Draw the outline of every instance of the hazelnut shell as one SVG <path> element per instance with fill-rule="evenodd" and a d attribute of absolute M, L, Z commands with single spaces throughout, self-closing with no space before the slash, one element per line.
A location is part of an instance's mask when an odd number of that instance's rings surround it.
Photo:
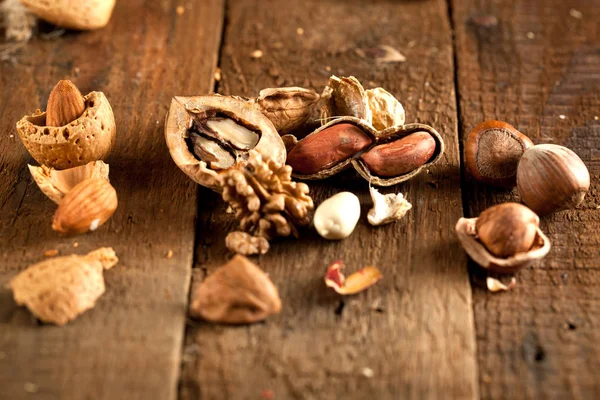
<path fill-rule="evenodd" d="M 519 253 L 509 258 L 499 258 L 490 253 L 482 243 L 477 238 L 476 228 L 477 218 L 460 218 L 457 223 L 455 228 L 460 243 L 471 259 L 482 267 L 498 273 L 512 273 L 529 266 L 535 262 L 544 258 L 548 253 L 551 247 L 550 241 L 540 228 L 537 228 L 537 234 L 532 248 L 529 252 Z"/>
<path fill-rule="evenodd" d="M 361 128 L 365 133 L 373 139 L 373 143 L 366 149 L 362 152 L 318 173 L 309 175 L 305 175 L 293 173 L 293 176 L 299 179 L 310 180 L 324 179 L 334 175 L 351 166 L 365 179 L 375 186 L 390 186 L 410 179 L 418 174 L 425 168 L 433 164 L 439 160 L 444 151 L 444 143 L 440 134 L 433 127 L 423 124 L 415 123 L 396 126 L 379 131 L 362 119 L 347 116 L 338 118 L 322 126 L 307 136 L 317 134 L 326 129 L 337 124 L 344 123 L 350 123 Z M 436 149 L 433 155 L 426 163 L 407 173 L 396 177 L 381 177 L 371 174 L 368 168 L 363 161 L 359 158 L 361 154 L 367 151 L 377 145 L 385 143 L 405 137 L 417 131 L 426 131 L 433 137 L 436 142 Z"/>
<path fill-rule="evenodd" d="M 219 171 L 210 169 L 206 162 L 199 160 L 189 149 L 185 139 L 192 120 L 192 114 L 198 113 L 209 110 L 217 110 L 231 114 L 258 127 L 261 132 L 260 138 L 254 149 L 264 157 L 271 159 L 281 165 L 285 164 L 287 154 L 285 146 L 273 124 L 270 120 L 254 107 L 252 103 L 236 97 L 213 94 L 204 96 L 184 97 L 173 97 L 165 123 L 165 138 L 170 154 L 177 166 L 193 180 L 199 184 L 216 191 L 220 191 L 218 181 Z M 245 164 L 245 160 L 237 159 L 231 168 L 237 168 Z"/>
<path fill-rule="evenodd" d="M 80 117 L 64 126 L 58 127 L 45 126 L 47 113 L 39 111 L 30 116 L 24 116 L 16 125 L 17 131 L 23 143 L 33 158 L 42 165 L 60 170 L 84 165 L 90 162 L 103 159 L 108 156 L 115 142 L 116 128 L 112 109 L 108 101 L 102 92 L 92 92 L 84 97 L 86 108 Z"/>

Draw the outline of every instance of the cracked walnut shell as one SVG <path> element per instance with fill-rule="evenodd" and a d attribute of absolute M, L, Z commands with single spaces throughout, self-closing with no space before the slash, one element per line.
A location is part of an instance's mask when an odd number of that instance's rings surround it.
<path fill-rule="evenodd" d="M 242 167 L 246 164 L 249 150 L 253 150 L 281 165 L 285 163 L 286 149 L 272 122 L 250 103 L 240 98 L 214 94 L 202 96 L 173 98 L 165 123 L 165 137 L 171 156 L 180 169 L 196 182 L 216 191 L 220 191 L 219 176 L 223 171 Z"/>
<path fill-rule="evenodd" d="M 81 116 L 65 125 L 60 127 L 46 126 L 46 113 L 39 111 L 30 116 L 24 116 L 16 125 L 18 133 L 23 143 L 33 158 L 42 165 L 60 170 L 66 169 L 86 164 L 93 161 L 104 159 L 110 152 L 115 142 L 116 128 L 112 109 L 108 101 L 102 92 L 92 92 L 84 96 L 85 110 Z"/>

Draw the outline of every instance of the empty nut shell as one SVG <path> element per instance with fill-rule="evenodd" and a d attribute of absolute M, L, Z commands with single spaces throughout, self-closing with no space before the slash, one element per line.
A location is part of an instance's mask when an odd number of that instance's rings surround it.
<path fill-rule="evenodd" d="M 60 127 L 46 126 L 46 113 L 38 111 L 30 116 L 24 116 L 16 125 L 17 131 L 23 143 L 33 158 L 40 164 L 57 169 L 66 169 L 86 164 L 93 161 L 101 160 L 108 156 L 115 142 L 116 128 L 112 108 L 102 92 L 92 92 L 84 97 L 86 108 L 81 116 L 68 124 Z"/>
<path fill-rule="evenodd" d="M 525 152 L 518 166 L 517 177 L 517 186 L 523 202 L 538 214 L 543 215 L 577 207 L 583 200 L 590 186 L 590 177 L 588 169 L 580 158 L 571 150 L 562 146 L 550 144 L 536 145 Z"/>
<path fill-rule="evenodd" d="M 253 149 L 266 159 L 270 159 L 281 165 L 285 164 L 286 156 L 285 145 L 270 120 L 266 117 L 251 104 L 240 98 L 216 95 L 206 95 L 191 97 L 177 97 L 173 98 L 165 124 L 165 137 L 171 156 L 180 169 L 196 182 L 216 191 L 220 191 L 218 175 L 223 171 L 244 166 L 248 157 L 248 152 Z"/>

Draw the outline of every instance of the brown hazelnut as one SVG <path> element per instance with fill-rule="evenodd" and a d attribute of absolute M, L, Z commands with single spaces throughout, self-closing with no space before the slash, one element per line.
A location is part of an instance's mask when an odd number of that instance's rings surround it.
<path fill-rule="evenodd" d="M 518 203 L 503 203 L 489 208 L 481 213 L 476 223 L 476 230 L 478 238 L 493 255 L 504 258 L 512 256 L 518 253 L 526 252 L 531 249 L 539 226 L 539 217 L 532 211 L 528 208 Z"/>
<path fill-rule="evenodd" d="M 471 175 L 478 181 L 495 186 L 506 187 L 514 187 L 516 183 L 516 174 L 519 161 L 524 152 L 529 148 L 533 146 L 533 142 L 526 136 L 509 124 L 504 122 L 491 120 L 482 123 L 472 128 L 465 145 L 465 163 Z"/>
<path fill-rule="evenodd" d="M 588 169 L 580 158 L 571 150 L 562 146 L 550 144 L 544 144 L 535 146 L 526 151 L 518 164 L 517 179 L 517 186 L 523 202 L 538 214 L 543 215 L 576 207 L 582 202 L 590 186 L 590 177 Z"/>

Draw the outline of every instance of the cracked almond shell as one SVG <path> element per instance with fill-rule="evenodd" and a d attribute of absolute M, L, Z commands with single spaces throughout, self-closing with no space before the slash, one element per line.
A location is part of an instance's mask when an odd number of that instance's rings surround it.
<path fill-rule="evenodd" d="M 165 139 L 172 158 L 178 167 L 198 184 L 220 192 L 219 181 L 219 173 L 230 168 L 238 168 L 245 165 L 248 157 L 248 151 L 254 149 L 264 157 L 283 165 L 287 155 L 286 148 L 273 123 L 249 102 L 237 97 L 214 94 L 190 97 L 173 97 L 165 124 Z M 195 117 L 207 112 L 215 112 L 235 117 L 238 122 L 253 126 L 260 134 L 257 142 L 252 148 L 235 150 L 233 165 L 224 169 L 214 169 L 206 162 L 201 160 L 192 152 L 186 140 L 189 136 L 188 132 L 192 125 Z"/>
<path fill-rule="evenodd" d="M 34 159 L 42 165 L 61 170 L 83 165 L 90 162 L 103 159 L 108 156 L 115 142 L 116 128 L 112 109 L 103 92 L 92 92 L 84 97 L 86 107 L 84 113 L 77 119 L 61 127 L 46 126 L 46 113 L 38 111 L 30 116 L 24 116 L 16 125 L 18 134 L 26 148 Z"/>
<path fill-rule="evenodd" d="M 117 0 L 87 0 L 83 1 L 65 0 L 21 0 L 22 3 L 33 13 L 42 19 L 58 26 L 71 29 L 86 30 L 98 29 L 107 25 L 111 17 L 116 1 Z"/>
<path fill-rule="evenodd" d="M 313 174 L 304 175 L 304 174 L 292 173 L 295 178 L 306 180 L 313 180 L 324 179 L 335 175 L 351 166 L 365 179 L 375 186 L 390 186 L 408 180 L 420 173 L 423 169 L 428 167 L 435 163 L 440 159 L 444 152 L 444 143 L 440 134 L 432 127 L 428 125 L 417 123 L 395 126 L 379 131 L 362 119 L 354 117 L 347 116 L 338 118 L 322 126 L 307 136 L 315 135 L 337 124 L 344 123 L 350 123 L 362 129 L 373 141 L 369 147 L 353 156 L 341 161 L 337 164 Z M 398 140 L 416 132 L 424 131 L 430 134 L 436 142 L 436 148 L 433 154 L 427 162 L 411 171 L 401 175 L 392 177 L 384 177 L 378 176 L 370 172 L 368 167 L 360 158 L 360 156 L 376 146 Z M 299 142 L 291 145 L 290 149 L 301 142 Z"/>
<path fill-rule="evenodd" d="M 478 218 L 460 218 L 455 227 L 459 241 L 470 258 L 482 267 L 498 273 L 512 273 L 529 266 L 535 262 L 544 258 L 552 247 L 548 238 L 538 226 L 537 233 L 533 246 L 529 251 L 517 254 L 507 258 L 500 258 L 495 256 L 487 250 L 483 244 L 477 239 L 476 224 Z"/>

